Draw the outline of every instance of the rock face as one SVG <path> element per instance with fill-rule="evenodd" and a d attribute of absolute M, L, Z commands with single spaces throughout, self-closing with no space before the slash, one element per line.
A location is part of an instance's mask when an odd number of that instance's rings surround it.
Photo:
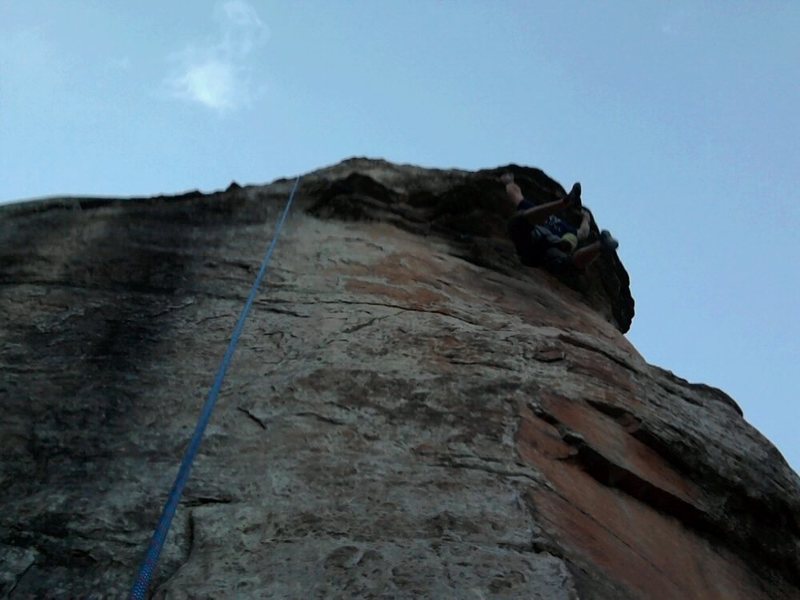
<path fill-rule="evenodd" d="M 626 273 L 616 257 L 594 265 L 585 275 L 564 281 L 518 264 L 504 232 L 508 211 L 495 171 L 437 171 L 354 158 L 304 177 L 264 286 L 253 308 L 168 540 L 153 588 L 156 598 L 537 598 L 790 599 L 800 597 L 800 481 L 773 446 L 743 419 L 736 404 L 720 390 L 692 383 L 646 363 L 624 337 L 634 312 Z M 4 411 L 0 432 L 0 592 L 11 598 L 123 597 L 130 587 L 225 347 L 293 182 L 281 180 L 267 186 L 231 187 L 223 193 L 130 201 L 69 199 L 7 207 L 0 212 L 0 397 Z M 526 192 L 557 198 L 564 188 L 536 169 L 511 166 Z"/>

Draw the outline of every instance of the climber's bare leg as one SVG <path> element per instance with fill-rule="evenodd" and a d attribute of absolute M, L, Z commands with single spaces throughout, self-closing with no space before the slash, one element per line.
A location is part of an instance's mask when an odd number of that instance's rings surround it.
<path fill-rule="evenodd" d="M 572 256 L 572 260 L 575 267 L 582 270 L 589 266 L 603 251 L 604 247 L 600 240 L 576 250 Z"/>
<path fill-rule="evenodd" d="M 511 201 L 514 204 L 515 208 L 523 201 L 524 197 L 522 193 L 519 185 L 512 181 L 505 184 L 505 189 L 507 196 Z"/>
<path fill-rule="evenodd" d="M 530 223 L 535 225 L 544 223 L 550 215 L 554 215 L 565 209 L 568 205 L 568 197 L 563 198 L 563 199 L 540 205 L 528 209 L 521 213 Z M 513 181 L 513 177 L 508 174 L 501 176 L 501 182 L 505 183 L 505 190 L 508 198 L 514 204 L 515 208 L 525 199 L 518 184 Z"/>

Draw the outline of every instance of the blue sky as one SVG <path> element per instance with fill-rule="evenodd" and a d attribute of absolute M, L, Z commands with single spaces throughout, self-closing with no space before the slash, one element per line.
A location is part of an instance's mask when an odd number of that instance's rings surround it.
<path fill-rule="evenodd" d="M 742 405 L 747 418 L 778 446 L 796 470 L 800 469 L 800 413 L 794 375 L 800 348 L 798 273 L 800 158 L 800 2 L 503 1 L 244 1 L 0 0 L 0 202 L 65 194 L 142 195 L 225 188 L 230 182 L 261 183 L 323 167 L 356 154 L 431 167 L 477 169 L 513 162 L 540 167 L 566 186 L 580 179 L 585 202 L 621 242 L 620 255 L 630 273 L 638 311 L 629 337 L 649 361 L 688 379 L 723 388 Z"/>

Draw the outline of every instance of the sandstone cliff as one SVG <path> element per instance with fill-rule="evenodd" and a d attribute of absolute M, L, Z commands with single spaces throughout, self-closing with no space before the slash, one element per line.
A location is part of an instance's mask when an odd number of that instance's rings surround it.
<path fill-rule="evenodd" d="M 355 158 L 305 176 L 267 279 L 251 315 L 168 540 L 154 589 L 158 598 L 539 598 L 790 599 L 800 597 L 800 481 L 773 446 L 743 419 L 736 403 L 719 390 L 692 383 L 646 363 L 623 336 L 634 315 L 627 274 L 616 257 L 606 258 L 583 276 L 563 281 L 518 264 L 504 232 L 508 212 L 495 171 L 438 171 Z M 0 593 L 12 598 L 124 597 L 134 576 L 204 398 L 292 182 L 281 180 L 268 185 L 139 200 L 63 199 L 0 209 L 0 397 L 4 413 L 0 430 Z M 539 170 L 510 166 L 527 190 L 557 198 L 564 189 Z"/>

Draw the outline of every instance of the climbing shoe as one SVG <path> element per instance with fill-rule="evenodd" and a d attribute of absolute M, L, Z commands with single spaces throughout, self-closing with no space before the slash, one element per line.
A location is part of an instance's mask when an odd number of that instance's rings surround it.
<path fill-rule="evenodd" d="M 608 230 L 602 230 L 599 239 L 604 249 L 608 251 L 612 251 L 618 249 L 619 243 L 612 235 Z"/>
<path fill-rule="evenodd" d="M 581 184 L 578 182 L 576 182 L 566 197 L 566 208 L 571 209 L 581 209 L 582 205 L 581 194 Z"/>

